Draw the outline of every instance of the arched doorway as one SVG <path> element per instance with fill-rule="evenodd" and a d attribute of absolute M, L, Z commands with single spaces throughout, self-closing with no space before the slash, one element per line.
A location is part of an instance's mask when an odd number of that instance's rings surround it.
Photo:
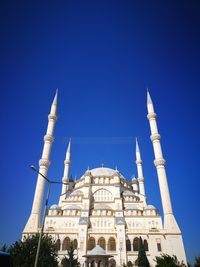
<path fill-rule="evenodd" d="M 112 258 L 109 262 L 109 267 L 116 267 L 116 261 L 113 259 Z"/>
<path fill-rule="evenodd" d="M 148 251 L 148 243 L 146 239 L 144 241 L 144 247 L 145 251 Z"/>
<path fill-rule="evenodd" d="M 66 250 L 69 249 L 70 245 L 70 238 L 69 237 L 65 237 L 65 239 L 63 241 L 62 246 L 62 250 Z"/>
<path fill-rule="evenodd" d="M 111 251 L 116 251 L 116 243 L 114 238 L 112 237 L 110 237 L 108 241 L 108 250 Z"/>
<path fill-rule="evenodd" d="M 139 249 L 139 238 L 137 237 L 135 237 L 133 241 L 133 249 L 134 251 L 138 251 Z"/>
<path fill-rule="evenodd" d="M 127 239 L 126 242 L 126 251 L 131 251 L 131 244 L 130 239 Z"/>
<path fill-rule="evenodd" d="M 55 242 L 56 248 L 56 250 L 59 251 L 60 249 L 61 244 L 60 239 L 57 239 L 56 244 Z"/>
<path fill-rule="evenodd" d="M 92 250 L 95 246 L 96 243 L 94 237 L 90 237 L 88 240 L 87 248 L 88 250 Z"/>
<path fill-rule="evenodd" d="M 73 244 L 73 248 L 76 249 L 77 249 L 78 245 L 77 239 L 74 239 Z"/>

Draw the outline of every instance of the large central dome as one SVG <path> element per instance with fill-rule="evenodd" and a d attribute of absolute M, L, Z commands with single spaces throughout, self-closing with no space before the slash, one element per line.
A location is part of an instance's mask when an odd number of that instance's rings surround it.
<path fill-rule="evenodd" d="M 95 168 L 90 170 L 90 171 L 93 177 L 94 176 L 111 176 L 118 171 L 115 170 L 110 168 L 101 167 L 99 168 Z"/>

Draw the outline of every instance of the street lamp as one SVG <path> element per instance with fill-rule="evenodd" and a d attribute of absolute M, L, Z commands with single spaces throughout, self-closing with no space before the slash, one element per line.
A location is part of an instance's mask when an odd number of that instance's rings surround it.
<path fill-rule="evenodd" d="M 120 253 L 120 267 L 121 265 L 121 253 L 122 249 L 121 244 L 119 249 Z"/>
<path fill-rule="evenodd" d="M 34 171 L 41 175 L 47 182 L 48 183 L 48 187 L 46 196 L 46 200 L 45 203 L 43 216 L 42 221 L 41 229 L 38 242 L 37 250 L 35 260 L 34 267 L 37 267 L 39 255 L 41 243 L 41 239 L 43 234 L 44 229 L 45 219 L 47 213 L 47 209 L 49 197 L 50 192 L 51 184 L 67 184 L 69 183 L 65 183 L 57 181 L 53 181 L 49 179 L 37 170 L 35 166 L 33 165 L 31 165 L 30 168 Z"/>

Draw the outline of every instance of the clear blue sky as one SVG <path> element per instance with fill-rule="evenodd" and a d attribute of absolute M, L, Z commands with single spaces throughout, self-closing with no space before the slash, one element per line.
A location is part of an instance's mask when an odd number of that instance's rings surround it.
<path fill-rule="evenodd" d="M 0 17 L 1 25 L 0 29 L 1 107 L 1 150 L 0 157 L 1 175 L 0 198 L 1 204 L 0 243 L 11 243 L 20 238 L 31 209 L 36 180 L 36 174 L 29 169 L 30 164 L 37 164 L 41 155 L 49 110 L 56 88 L 59 87 L 59 96 L 58 119 L 55 131 L 55 140 L 52 149 L 49 178 L 61 180 L 63 172 L 63 163 L 68 139 L 72 136 L 72 145 L 71 174 L 78 177 L 83 174 L 89 165 L 91 168 L 100 166 L 102 162 L 108 167 L 114 168 L 116 164 L 121 173 L 128 179 L 136 173 L 134 137 L 138 137 L 143 160 L 146 190 L 149 204 L 154 204 L 162 212 L 156 172 L 153 162 L 153 149 L 149 138 L 150 134 L 146 106 L 146 88 L 149 87 L 158 117 L 158 123 L 162 141 L 164 156 L 167 161 L 167 171 L 174 212 L 183 234 L 186 251 L 189 260 L 193 261 L 195 255 L 200 255 L 199 242 L 200 238 L 199 177 L 199 155 L 200 143 L 199 132 L 200 128 L 198 116 L 199 109 L 200 33 L 200 1 L 194 1 L 74 1 L 1 1 Z M 61 187 L 55 186 L 51 191 L 50 204 L 57 203 Z"/>

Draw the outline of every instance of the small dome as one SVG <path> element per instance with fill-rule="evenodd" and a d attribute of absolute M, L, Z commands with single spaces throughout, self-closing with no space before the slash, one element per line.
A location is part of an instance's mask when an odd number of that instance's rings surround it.
<path fill-rule="evenodd" d="M 94 176 L 111 176 L 115 174 L 116 172 L 116 170 L 109 168 L 99 167 L 101 168 L 95 168 L 90 170 L 90 171 L 93 177 Z"/>
<path fill-rule="evenodd" d="M 145 208 L 145 210 L 152 210 L 152 209 L 156 210 L 156 208 L 152 205 L 147 205 Z"/>
<path fill-rule="evenodd" d="M 95 248 L 91 249 L 93 250 L 88 251 L 87 255 L 98 256 L 106 256 L 106 251 L 98 245 L 96 245 Z"/>
<path fill-rule="evenodd" d="M 61 209 L 57 204 L 53 204 L 50 208 L 51 209 Z"/>
<path fill-rule="evenodd" d="M 132 183 L 135 184 L 139 183 L 138 182 L 136 178 L 134 176 L 132 179 Z"/>

